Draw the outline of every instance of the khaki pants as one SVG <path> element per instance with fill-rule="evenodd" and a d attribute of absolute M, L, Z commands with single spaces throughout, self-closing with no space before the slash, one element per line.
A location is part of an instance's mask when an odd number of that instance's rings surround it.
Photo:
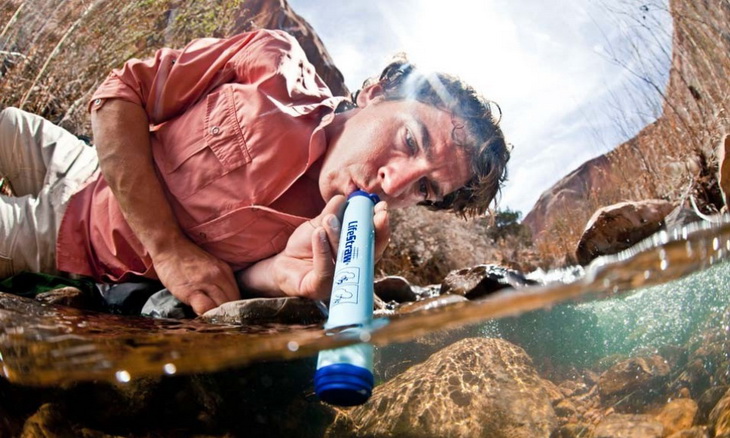
<path fill-rule="evenodd" d="M 36 115 L 13 108 L 6 108 L 0 114 L 0 176 L 5 176 L 11 183 L 15 193 L 13 197 L 0 195 L 0 279 L 25 271 L 57 274 L 55 248 L 59 226 L 69 200 L 98 169 L 98 160 L 95 149 L 89 146 L 67 131 Z"/>

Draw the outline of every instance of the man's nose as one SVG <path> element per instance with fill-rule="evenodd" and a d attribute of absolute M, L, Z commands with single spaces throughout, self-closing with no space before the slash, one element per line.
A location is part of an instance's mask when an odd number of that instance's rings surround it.
<path fill-rule="evenodd" d="M 392 198 L 401 198 L 413 194 L 413 188 L 415 184 L 421 177 L 423 172 L 416 166 L 404 166 L 390 165 L 380 169 L 379 174 L 381 182 L 381 188 L 386 195 Z"/>

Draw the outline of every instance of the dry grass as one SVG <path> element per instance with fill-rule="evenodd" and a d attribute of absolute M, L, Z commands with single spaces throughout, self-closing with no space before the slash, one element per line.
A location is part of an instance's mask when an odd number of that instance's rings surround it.
<path fill-rule="evenodd" d="M 165 46 L 180 47 L 195 37 L 228 35 L 233 33 L 238 21 L 246 12 L 243 0 L 139 0 L 122 2 L 115 0 L 8 0 L 0 6 L 0 60 L 0 107 L 15 106 L 41 115 L 77 133 L 89 133 L 90 129 L 85 107 L 88 98 L 112 69 L 120 66 L 129 58 L 150 56 L 156 49 Z"/>

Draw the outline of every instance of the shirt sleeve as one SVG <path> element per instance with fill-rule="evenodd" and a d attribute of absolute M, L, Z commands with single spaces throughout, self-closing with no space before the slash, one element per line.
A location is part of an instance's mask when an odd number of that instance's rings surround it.
<path fill-rule="evenodd" d="M 89 106 L 91 111 L 101 107 L 106 99 L 121 99 L 143 106 L 152 124 L 157 124 L 175 117 L 220 85 L 228 82 L 255 83 L 277 74 L 288 76 L 289 92 L 296 95 L 326 97 L 332 95 L 320 78 L 315 74 L 302 49 L 293 37 L 283 31 L 269 30 L 259 30 L 224 39 L 207 38 L 195 40 L 181 50 L 165 48 L 158 50 L 153 57 L 145 60 L 132 59 L 119 69 L 113 70 L 92 97 Z"/>

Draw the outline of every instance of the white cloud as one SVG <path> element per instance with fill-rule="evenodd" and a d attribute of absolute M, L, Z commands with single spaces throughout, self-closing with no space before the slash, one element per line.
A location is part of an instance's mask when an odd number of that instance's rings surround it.
<path fill-rule="evenodd" d="M 352 90 L 357 89 L 365 78 L 378 73 L 392 54 L 404 50 L 419 67 L 443 70 L 460 76 L 489 98 L 498 102 L 504 113 L 502 125 L 508 140 L 516 146 L 510 164 L 510 180 L 505 189 L 502 205 L 527 213 L 543 191 L 587 160 L 603 153 L 635 133 L 641 126 L 635 108 L 646 104 L 645 91 L 637 91 L 635 77 L 612 58 L 617 58 L 628 65 L 640 58 L 662 61 L 653 70 L 668 70 L 665 59 L 653 52 L 659 46 L 667 53 L 671 30 L 668 14 L 655 5 L 648 15 L 637 0 L 605 0 L 601 2 L 578 0 L 473 0 L 426 1 L 410 0 L 371 0 L 367 2 L 343 2 L 332 0 L 290 0 L 292 7 L 310 22 L 323 40 Z M 649 72 L 657 82 L 666 79 L 666 71 Z M 662 28 L 652 34 L 641 34 L 642 26 Z M 632 38 L 641 38 L 642 45 L 632 44 Z M 648 53 L 631 52 L 639 46 Z"/>

